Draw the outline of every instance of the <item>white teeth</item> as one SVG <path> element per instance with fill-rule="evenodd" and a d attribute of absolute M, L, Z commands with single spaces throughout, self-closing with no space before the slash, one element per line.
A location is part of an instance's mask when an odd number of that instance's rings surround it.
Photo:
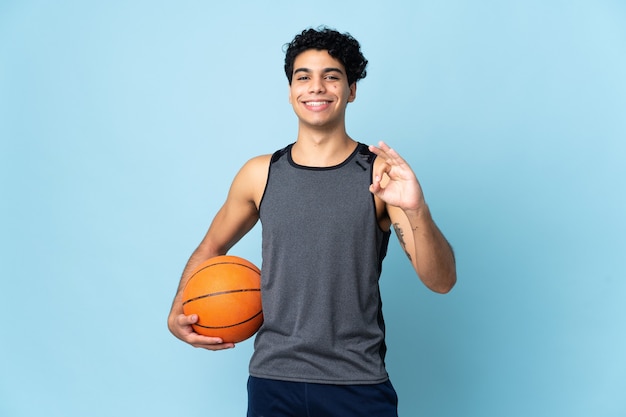
<path fill-rule="evenodd" d="M 318 101 L 314 102 L 305 102 L 306 105 L 311 106 L 320 106 L 324 105 L 328 103 L 327 101 Z"/>

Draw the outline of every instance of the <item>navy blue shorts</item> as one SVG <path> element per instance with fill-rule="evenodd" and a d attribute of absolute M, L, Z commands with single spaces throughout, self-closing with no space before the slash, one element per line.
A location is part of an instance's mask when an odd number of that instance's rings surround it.
<path fill-rule="evenodd" d="M 359 417 L 363 416 L 390 417 L 397 417 L 398 398 L 394 388 L 389 380 L 383 383 L 368 385 L 338 385 L 292 382 L 258 378 L 250 376 L 248 382 L 248 408 L 247 417 Z"/>

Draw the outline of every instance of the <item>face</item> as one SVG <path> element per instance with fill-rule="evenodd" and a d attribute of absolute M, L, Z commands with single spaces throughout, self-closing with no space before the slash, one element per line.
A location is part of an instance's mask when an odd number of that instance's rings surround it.
<path fill-rule="evenodd" d="M 325 50 L 308 50 L 298 55 L 295 60 L 289 99 L 301 124 L 319 128 L 330 128 L 344 123 L 346 106 L 356 98 L 356 83 L 348 85 L 347 76 L 343 64 L 338 60 L 334 58 Z"/>

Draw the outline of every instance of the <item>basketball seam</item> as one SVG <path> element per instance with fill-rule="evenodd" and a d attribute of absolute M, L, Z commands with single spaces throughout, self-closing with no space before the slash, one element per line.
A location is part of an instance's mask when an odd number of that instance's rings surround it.
<path fill-rule="evenodd" d="M 257 269 L 250 267 L 250 266 L 235 262 L 221 262 L 217 263 L 213 263 L 202 268 L 195 272 L 194 273 L 190 279 L 192 278 L 200 272 L 208 268 L 219 265 L 237 265 L 248 269 L 256 273 L 256 274 L 260 274 L 261 273 Z"/>
<path fill-rule="evenodd" d="M 223 326 L 211 326 L 201 325 L 197 323 L 193 325 L 196 326 L 208 329 L 223 329 L 237 326 L 243 324 L 252 320 L 262 314 L 262 311 L 260 311 L 253 316 L 241 322 L 229 325 Z"/>
<path fill-rule="evenodd" d="M 183 302 L 183 306 L 193 301 L 209 297 L 217 296 L 227 294 L 243 292 L 260 292 L 260 289 L 239 289 L 237 290 L 231 290 L 216 292 L 208 294 L 206 294 L 189 299 Z"/>

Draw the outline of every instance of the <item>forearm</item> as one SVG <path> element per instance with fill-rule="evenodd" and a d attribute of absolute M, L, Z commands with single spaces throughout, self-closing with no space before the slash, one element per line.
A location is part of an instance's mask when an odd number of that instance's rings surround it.
<path fill-rule="evenodd" d="M 173 335 L 179 339 L 197 348 L 202 348 L 210 350 L 220 350 L 234 347 L 234 343 L 224 343 L 222 339 L 197 334 L 193 326 L 199 320 L 198 316 L 193 314 L 188 316 L 184 315 L 182 303 L 182 293 L 194 270 L 205 260 L 221 254 L 219 251 L 209 251 L 206 246 L 201 244 L 191 256 L 183 272 L 168 318 L 168 328 Z"/>
<path fill-rule="evenodd" d="M 178 315 L 183 314 L 182 299 L 182 293 L 194 270 L 203 262 L 213 257 L 224 254 L 219 251 L 211 248 L 203 242 L 198 247 L 191 255 L 184 269 L 173 301 L 168 319 L 168 323 L 171 327 L 172 322 Z"/>
<path fill-rule="evenodd" d="M 220 255 L 226 254 L 228 248 L 224 246 L 210 244 L 215 242 L 207 235 L 195 251 L 191 255 L 184 269 L 169 313 L 167 322 L 168 328 L 173 335 L 179 339 L 195 347 L 204 348 L 210 350 L 218 350 L 235 347 L 233 343 L 224 343 L 222 339 L 213 337 L 204 336 L 196 333 L 193 326 L 199 319 L 196 314 L 185 315 L 183 309 L 183 291 L 194 272 L 205 261 Z"/>
<path fill-rule="evenodd" d="M 453 250 L 446 239 L 433 220 L 428 207 L 425 203 L 419 210 L 405 211 L 411 229 L 406 238 L 413 237 L 413 253 L 407 253 L 418 275 L 425 285 L 432 290 L 439 293 L 448 293 L 456 283 L 456 268 Z"/>
<path fill-rule="evenodd" d="M 191 255 L 183 271 L 177 291 L 172 306 L 169 318 L 171 320 L 176 316 L 183 313 L 182 308 L 182 292 L 191 275 L 202 262 L 217 256 L 226 254 L 234 244 L 252 228 L 256 222 L 258 218 L 256 211 L 247 202 L 243 204 L 245 210 L 238 207 L 234 209 L 229 205 L 228 202 L 219 210 L 211 224 L 209 229 L 201 242 Z"/>

